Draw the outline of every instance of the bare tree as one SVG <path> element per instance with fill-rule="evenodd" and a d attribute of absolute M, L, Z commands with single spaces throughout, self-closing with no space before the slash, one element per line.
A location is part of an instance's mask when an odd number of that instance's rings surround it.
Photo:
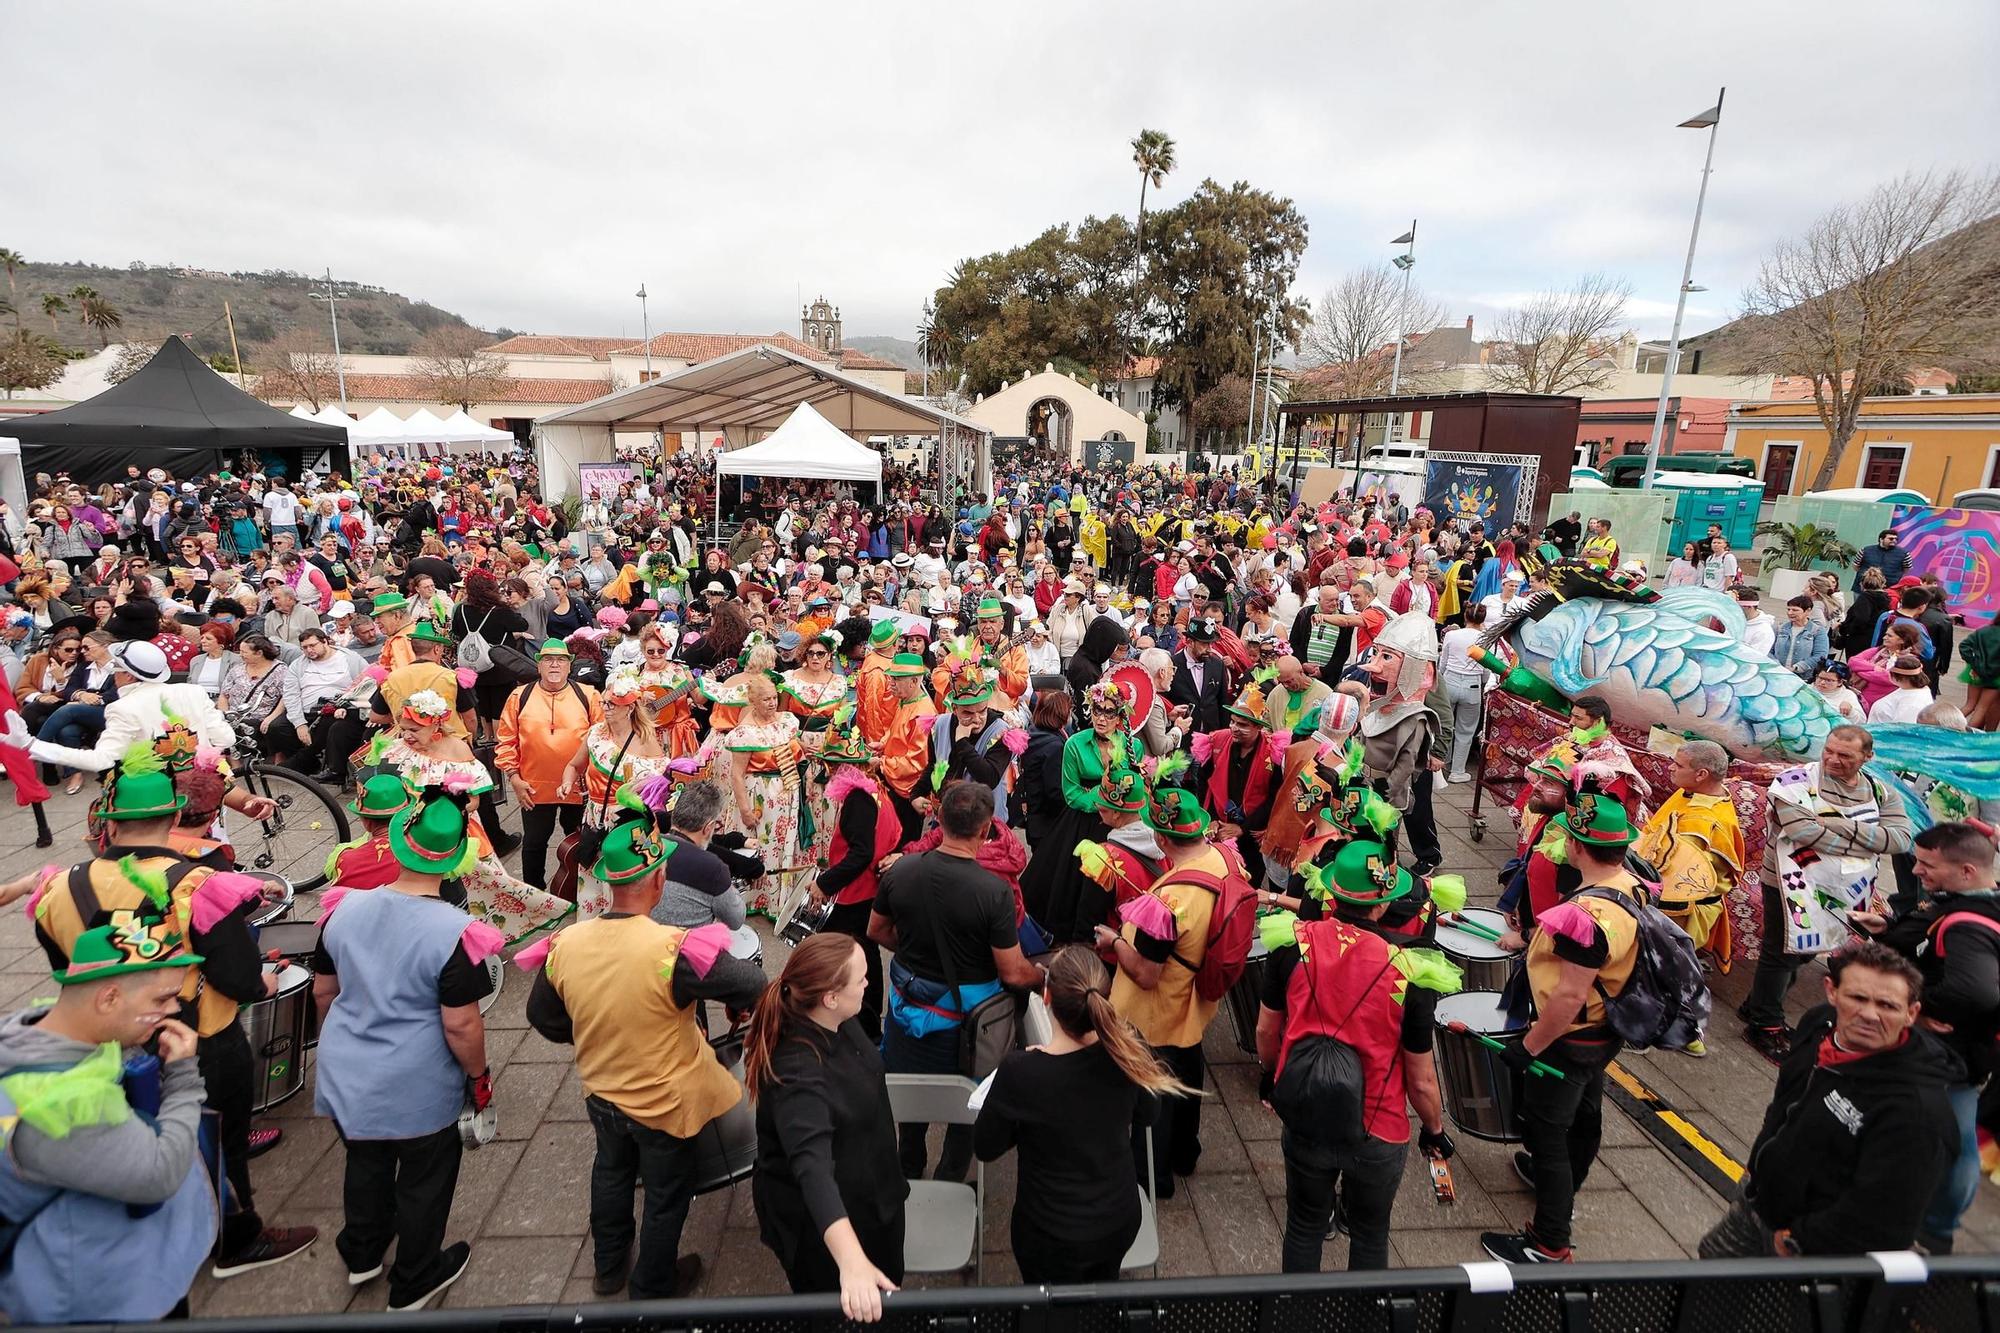
<path fill-rule="evenodd" d="M 1496 391 L 1559 394 L 1600 387 L 1611 379 L 1617 368 L 1613 351 L 1624 320 L 1630 285 L 1594 272 L 1565 290 L 1541 293 L 1501 317 L 1489 362 L 1489 382 Z"/>
<path fill-rule="evenodd" d="M 1412 287 L 1405 300 L 1402 277 L 1388 264 L 1350 271 L 1322 296 L 1301 336 L 1300 347 L 1313 395 L 1339 398 L 1371 396 L 1386 392 L 1392 377 L 1395 342 L 1399 334 L 1422 333 L 1442 325 L 1448 316 L 1445 304 Z M 1423 371 L 1440 368 L 1421 356 L 1421 342 L 1414 348 L 1406 347 L 1400 389 L 1420 391 Z"/>
<path fill-rule="evenodd" d="M 123 343 L 120 347 L 105 375 L 107 384 L 115 385 L 123 382 L 148 364 L 158 350 L 158 345 L 151 343 Z"/>
<path fill-rule="evenodd" d="M 338 368 L 335 355 L 318 332 L 303 329 L 286 330 L 268 346 L 264 357 L 265 365 L 257 379 L 255 393 L 266 400 L 287 399 L 306 406 L 315 412 L 336 399 L 338 392 Z"/>
<path fill-rule="evenodd" d="M 1758 362 L 1772 372 L 1809 377 L 1816 409 L 1830 440 L 1812 489 L 1829 488 L 1852 437 L 1863 398 L 1925 364 L 1958 354 L 1998 321 L 1990 289 L 2000 253 L 1991 229 L 1975 226 L 2000 214 L 2000 175 L 1955 171 L 1906 174 L 1878 187 L 1860 202 L 1839 207 L 1821 216 L 1803 235 L 1783 241 L 1763 263 L 1744 299 Z"/>
<path fill-rule="evenodd" d="M 463 327 L 442 327 L 425 336 L 413 349 L 412 364 L 426 395 L 441 403 L 452 404 L 469 411 L 473 403 L 503 399 L 515 390 L 505 359 L 487 350 L 491 339 L 479 330 Z"/>

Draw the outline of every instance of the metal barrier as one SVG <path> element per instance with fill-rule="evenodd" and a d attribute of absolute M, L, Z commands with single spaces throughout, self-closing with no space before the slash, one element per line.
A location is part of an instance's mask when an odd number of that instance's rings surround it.
<path fill-rule="evenodd" d="M 891 1333 L 1396 1333 L 2000 1333 L 2000 1256 L 1923 1257 L 1900 1253 L 1848 1258 L 1600 1263 L 1512 1268 L 1495 1263 L 1378 1272 L 1195 1278 L 1084 1286 L 909 1290 L 889 1296 L 880 1330 Z M 603 1333 L 659 1330 L 668 1333 L 821 1333 L 842 1325 L 836 1297 L 772 1296 L 730 1299 L 446 1310 L 415 1313 L 197 1320 L 169 1326 L 193 1333 L 298 1333 L 338 1329 L 339 1333 Z"/>

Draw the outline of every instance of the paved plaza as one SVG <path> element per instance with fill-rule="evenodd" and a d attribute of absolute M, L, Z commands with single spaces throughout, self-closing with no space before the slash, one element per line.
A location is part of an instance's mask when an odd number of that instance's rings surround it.
<path fill-rule="evenodd" d="M 569 1049 L 549 1043 L 526 1026 L 524 975 L 511 968 L 502 994 L 486 1020 L 500 1116 L 500 1140 L 465 1156 L 447 1238 L 472 1242 L 471 1269 L 443 1303 L 456 1306 L 591 1301 L 586 1190 L 593 1143 Z M 1256 1100 L 1256 1066 L 1236 1045 L 1225 1015 L 1207 1033 L 1210 1076 L 1199 1170 L 1160 1211 L 1162 1277 L 1276 1272 L 1284 1201 L 1278 1120 Z M 305 1090 L 273 1112 L 285 1140 L 252 1166 L 258 1205 L 269 1222 L 318 1225 L 323 1235 L 310 1253 L 280 1266 L 221 1283 L 201 1277 L 192 1294 L 196 1314 L 263 1315 L 382 1309 L 388 1292 L 380 1280 L 352 1291 L 331 1240 L 339 1226 L 343 1157 L 329 1121 L 313 1116 L 310 1077 Z M 1604 1151 L 1577 1201 L 1576 1237 L 1581 1259 L 1685 1258 L 1721 1210 L 1721 1199 L 1606 1099 Z M 1628 1053 L 1621 1062 L 1736 1160 L 1743 1160 L 1771 1092 L 1774 1071 L 1737 1039 L 1732 1009 L 1748 985 L 1748 968 L 1718 979 L 1710 1058 Z M 1392 1261 L 1399 1266 L 1429 1266 L 1482 1258 L 1477 1233 L 1525 1221 L 1531 1200 L 1509 1165 L 1510 1148 L 1457 1134 L 1456 1204 L 1434 1203 L 1427 1172 L 1413 1151 L 1395 1212 Z M 707 1261 L 700 1295 L 781 1293 L 787 1284 L 757 1233 L 747 1183 L 694 1201 L 682 1246 Z M 1475 904 L 1492 901 L 1494 873 L 1512 849 L 1512 832 L 1502 816 L 1481 844 L 1469 840 L 1468 786 L 1440 793 L 1445 869 L 1464 872 Z M 78 851 L 86 798 L 57 795 L 48 807 L 58 840 L 57 856 L 34 849 L 30 815 L 8 803 L 0 818 L 0 846 L 10 875 Z M 53 989 L 24 916 L 10 911 L 0 922 L 0 1000 L 11 1010 Z M 1018 1278 L 1007 1244 L 1015 1168 L 1007 1158 L 987 1170 L 985 1283 L 997 1286 Z M 1961 1250 L 2000 1250 L 2000 1190 L 1984 1187 L 1961 1238 Z M 1337 1237 L 1325 1249 L 1328 1269 L 1345 1265 L 1345 1240 Z M 765 930 L 765 964 L 775 976 L 782 952 Z M 1817 993 L 1817 968 L 1793 992 L 1800 1002 Z"/>

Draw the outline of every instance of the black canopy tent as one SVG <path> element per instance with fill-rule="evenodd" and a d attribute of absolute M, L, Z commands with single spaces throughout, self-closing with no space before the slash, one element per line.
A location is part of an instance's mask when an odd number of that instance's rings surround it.
<path fill-rule="evenodd" d="M 122 478 L 128 464 L 144 469 L 160 466 L 181 479 L 236 466 L 247 451 L 258 470 L 276 470 L 295 477 L 322 458 L 335 470 L 347 469 L 347 434 L 341 428 L 303 420 L 244 393 L 213 370 L 177 336 L 170 337 L 151 360 L 128 379 L 81 403 L 50 413 L 7 420 L 0 431 L 21 441 L 24 473 L 64 471 L 85 485 Z"/>

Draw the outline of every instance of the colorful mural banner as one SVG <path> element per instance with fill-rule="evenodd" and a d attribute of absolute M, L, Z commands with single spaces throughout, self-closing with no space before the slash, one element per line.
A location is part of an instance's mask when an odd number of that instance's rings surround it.
<path fill-rule="evenodd" d="M 1891 524 L 1909 558 L 1912 575 L 1935 574 L 1947 595 L 1952 613 L 1962 616 L 1967 628 L 1983 627 L 2000 617 L 2000 512 L 1896 504 Z"/>
<path fill-rule="evenodd" d="M 632 463 L 585 463 L 578 466 L 579 480 L 578 493 L 587 499 L 595 495 L 607 501 L 616 498 L 620 485 L 637 479 L 637 469 Z"/>
<path fill-rule="evenodd" d="M 1442 523 L 1456 518 L 1479 522 L 1487 534 L 1493 534 L 1516 520 L 1524 470 L 1520 463 L 1496 462 L 1432 454 L 1427 461 L 1423 505 Z"/>

